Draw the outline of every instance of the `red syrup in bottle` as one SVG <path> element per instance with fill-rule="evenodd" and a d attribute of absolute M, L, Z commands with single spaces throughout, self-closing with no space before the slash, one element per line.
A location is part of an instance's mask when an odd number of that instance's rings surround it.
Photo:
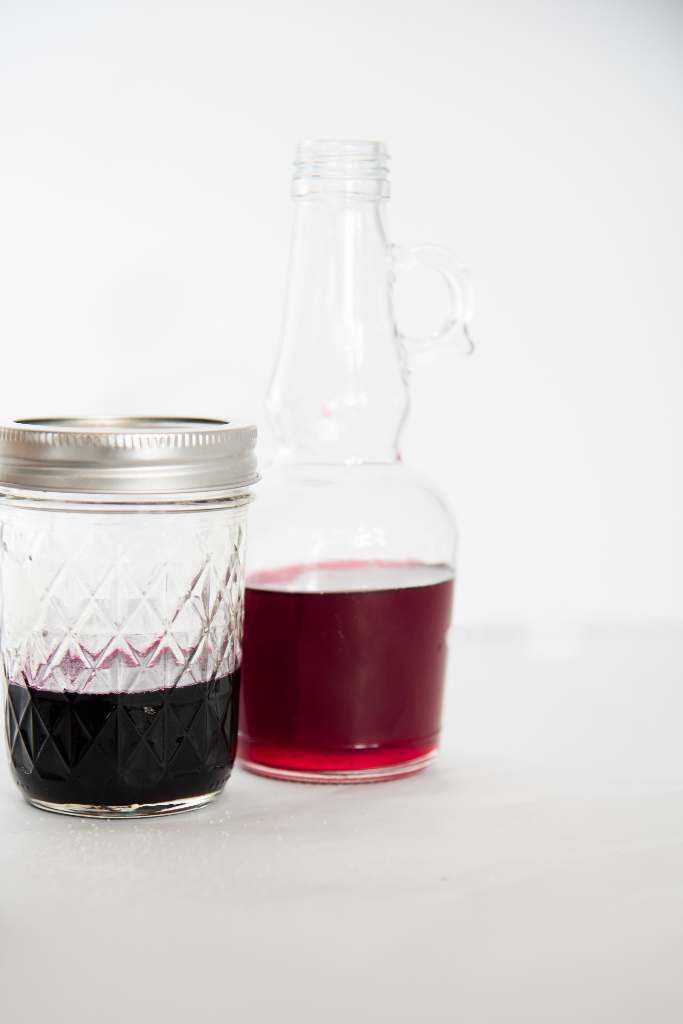
<path fill-rule="evenodd" d="M 255 574 L 247 581 L 242 671 L 239 754 L 247 767 L 262 774 L 305 781 L 344 781 L 381 779 L 418 770 L 428 762 L 438 743 L 454 582 L 450 567 L 412 563 L 373 563 L 345 562 L 296 567 Z"/>

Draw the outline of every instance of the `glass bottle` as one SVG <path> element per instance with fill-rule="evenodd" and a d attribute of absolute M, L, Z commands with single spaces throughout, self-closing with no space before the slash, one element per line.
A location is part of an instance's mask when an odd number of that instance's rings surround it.
<path fill-rule="evenodd" d="M 389 194 L 387 151 L 380 142 L 319 139 L 299 145 L 293 179 L 295 214 L 283 337 L 266 404 L 277 443 L 276 459 L 264 479 L 254 511 L 248 563 L 239 753 L 244 766 L 258 773 L 287 780 L 349 782 L 385 779 L 418 771 L 433 758 L 438 741 L 455 568 L 456 533 L 452 516 L 441 494 L 403 464 L 398 446 L 408 412 L 407 357 L 417 347 L 454 340 L 470 351 L 466 327 L 472 308 L 467 281 L 448 251 L 436 246 L 398 248 L 388 243 L 384 211 Z M 450 294 L 450 309 L 441 329 L 429 338 L 406 337 L 396 328 L 392 298 L 396 267 L 417 262 L 441 273 Z"/>

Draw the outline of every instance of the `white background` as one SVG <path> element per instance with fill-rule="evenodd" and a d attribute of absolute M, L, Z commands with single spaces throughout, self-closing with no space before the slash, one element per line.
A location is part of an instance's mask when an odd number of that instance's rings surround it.
<path fill-rule="evenodd" d="M 413 414 L 404 439 L 405 456 L 439 480 L 456 508 L 463 538 L 458 615 L 464 624 L 680 618 L 683 612 L 683 475 L 673 453 L 683 427 L 681 300 L 683 236 L 683 7 L 675 2 L 517 3 L 385 0 L 214 3 L 3 3 L 0 15 L 0 218 L 0 408 L 4 416 L 99 412 L 194 412 L 262 419 L 262 400 L 278 341 L 290 229 L 289 174 L 295 140 L 312 136 L 381 137 L 393 153 L 393 240 L 449 243 L 474 273 L 478 296 L 474 360 L 444 353 L 414 370 Z M 425 290 L 424 324 L 436 325 L 438 293 Z"/>
<path fill-rule="evenodd" d="M 673 453 L 682 433 L 683 5 L 675 0 L 540 2 L 429 0 L 252 0 L 242 3 L 0 2 L 0 415 L 185 412 L 259 417 L 279 334 L 290 226 L 289 175 L 295 140 L 309 136 L 380 137 L 393 151 L 393 239 L 450 243 L 473 272 L 478 293 L 474 359 L 444 353 L 416 367 L 405 455 L 439 481 L 457 509 L 463 541 L 456 628 L 443 752 L 420 776 L 377 787 L 304 787 L 269 782 L 237 769 L 219 801 L 199 812 L 151 821 L 99 822 L 40 814 L 23 804 L 7 772 L 0 772 L 0 1016 L 10 1024 L 68 1018 L 74 1022 L 253 1022 L 437 1024 L 678 1024 L 683 1018 L 682 718 L 683 472 Z M 406 305 L 430 327 L 440 320 L 439 293 L 420 279 Z"/>

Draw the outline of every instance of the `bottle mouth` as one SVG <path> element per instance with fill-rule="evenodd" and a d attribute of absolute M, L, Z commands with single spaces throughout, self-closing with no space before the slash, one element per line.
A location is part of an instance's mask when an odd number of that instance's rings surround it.
<path fill-rule="evenodd" d="M 333 139 L 303 140 L 297 147 L 292 183 L 292 193 L 296 196 L 327 192 L 375 197 L 389 197 L 389 156 L 387 148 L 383 142 L 375 140 Z"/>

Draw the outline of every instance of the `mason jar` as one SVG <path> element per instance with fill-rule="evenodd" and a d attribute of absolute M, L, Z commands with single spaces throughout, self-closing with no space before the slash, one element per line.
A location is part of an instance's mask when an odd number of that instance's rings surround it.
<path fill-rule="evenodd" d="M 37 807 L 69 814 L 110 817 L 162 814 L 197 807 L 218 796 L 230 774 L 236 749 L 243 614 L 246 518 L 251 486 L 256 482 L 255 426 L 203 419 L 26 419 L 0 426 L 0 653 L 5 681 L 5 725 L 11 772 L 25 798 Z"/>

